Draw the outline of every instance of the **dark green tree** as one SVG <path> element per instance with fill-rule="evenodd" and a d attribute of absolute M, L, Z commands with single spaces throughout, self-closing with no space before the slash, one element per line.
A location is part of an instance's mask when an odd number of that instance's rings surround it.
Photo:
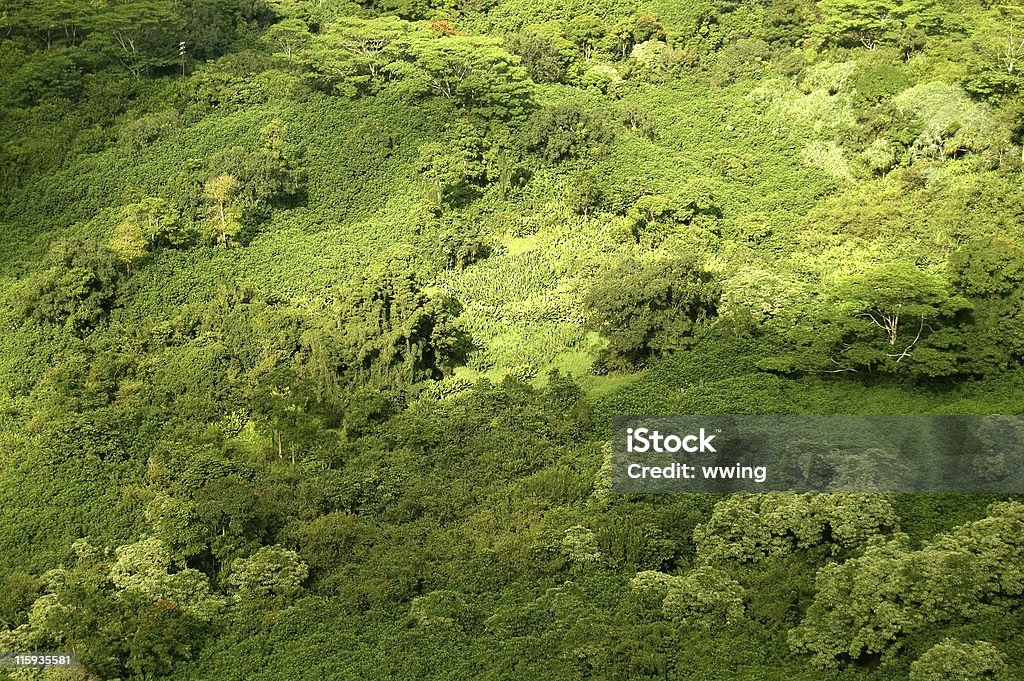
<path fill-rule="evenodd" d="M 624 369 L 640 367 L 648 360 L 690 346 L 699 327 L 716 316 L 721 290 L 711 273 L 705 270 L 692 258 L 672 258 L 645 265 L 633 260 L 627 260 L 601 277 L 586 296 L 585 305 L 588 315 L 588 327 L 604 335 L 609 342 L 601 357 L 609 367 Z"/>
<path fill-rule="evenodd" d="M 615 134 L 609 116 L 602 111 L 595 111 L 575 103 L 567 103 L 539 110 L 531 117 L 525 140 L 528 146 L 538 150 L 549 161 L 554 162 L 590 154 L 599 154 L 614 140 Z"/>
<path fill-rule="evenodd" d="M 83 336 L 93 330 L 114 306 L 118 283 L 123 275 L 122 266 L 118 258 L 112 251 L 76 239 L 55 245 L 48 256 L 49 269 L 32 274 L 25 283 L 17 299 L 18 307 L 25 318 L 51 324 L 64 324 L 74 335 Z"/>
<path fill-rule="evenodd" d="M 178 59 L 177 45 L 183 34 L 183 22 L 173 3 L 166 0 L 147 0 L 143 2 L 117 2 L 106 0 L 96 12 L 94 26 L 83 46 L 97 50 L 137 79 L 158 69 L 175 65 Z"/>
<path fill-rule="evenodd" d="M 578 51 L 577 47 L 563 37 L 557 27 L 539 26 L 525 29 L 509 36 L 506 41 L 509 50 L 520 57 L 526 72 L 533 81 L 539 83 L 561 82 L 571 61 Z"/>
<path fill-rule="evenodd" d="M 352 381 L 381 385 L 409 385 L 426 379 L 439 378 L 464 359 L 467 340 L 455 321 L 459 310 L 453 300 L 430 297 L 412 275 L 396 273 L 356 283 L 338 303 L 335 312 L 338 328 L 341 335 L 345 370 Z"/>

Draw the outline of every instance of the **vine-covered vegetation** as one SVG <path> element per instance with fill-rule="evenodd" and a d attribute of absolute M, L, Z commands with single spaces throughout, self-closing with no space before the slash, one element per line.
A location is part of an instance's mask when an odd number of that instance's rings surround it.
<path fill-rule="evenodd" d="M 1017 414 L 1024 406 L 1024 6 L 978 0 L 692 0 L 7 0 L 0 13 L 0 651 L 76 650 L 80 671 L 0 671 L 0 678 L 195 679 L 908 679 L 1024 679 L 1024 500 L 975 495 L 613 495 L 609 482 L 610 417 L 626 414 Z"/>

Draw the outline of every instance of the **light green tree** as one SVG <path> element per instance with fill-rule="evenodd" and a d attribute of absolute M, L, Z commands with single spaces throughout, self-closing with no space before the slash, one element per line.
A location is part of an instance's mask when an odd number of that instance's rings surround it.
<path fill-rule="evenodd" d="M 1002 103 L 1020 93 L 1024 73 L 1024 5 L 1013 3 L 998 3 L 985 13 L 978 12 L 975 18 L 977 23 L 969 44 L 973 49 L 969 75 L 964 82 L 964 87 L 973 94 L 982 96 L 990 101 Z"/>
<path fill-rule="evenodd" d="M 204 184 L 203 197 L 208 204 L 208 214 L 214 227 L 217 242 L 227 248 L 242 229 L 241 216 L 241 211 L 236 201 L 241 189 L 241 184 L 237 178 L 230 174 L 223 174 L 212 178 Z"/>
<path fill-rule="evenodd" d="M 140 226 L 136 221 L 125 219 L 117 225 L 107 243 L 108 247 L 124 262 L 130 274 L 132 264 L 142 258 L 146 253 L 148 242 Z"/>
<path fill-rule="evenodd" d="M 668 618 L 685 624 L 713 630 L 738 622 L 744 617 L 745 610 L 744 601 L 745 593 L 743 587 L 725 573 L 713 567 L 701 566 L 681 575 L 670 575 L 656 571 L 639 572 L 630 582 L 632 589 L 646 600 L 661 601 L 661 612 Z"/>
<path fill-rule="evenodd" d="M 284 54 L 288 61 L 293 61 L 295 54 L 305 46 L 310 39 L 309 29 L 305 22 L 296 18 L 289 18 L 281 21 L 268 28 L 262 38 L 279 49 L 280 53 Z"/>
<path fill-rule="evenodd" d="M 125 215 L 124 220 L 133 224 L 141 233 L 146 242 L 153 246 L 180 246 L 187 240 L 187 236 L 183 230 L 178 212 L 167 200 L 160 198 L 147 197 L 125 207 Z"/>
<path fill-rule="evenodd" d="M 911 666 L 909 681 L 999 681 L 1006 678 L 1008 667 L 1003 656 L 995 646 L 985 641 L 966 643 L 953 638 L 947 638 L 934 646 L 923 654 Z"/>
<path fill-rule="evenodd" d="M 934 330 L 936 322 L 943 317 L 951 317 L 970 307 L 967 301 L 951 294 L 942 280 L 926 274 L 912 265 L 895 264 L 875 268 L 862 275 L 856 275 L 837 285 L 834 296 L 853 318 L 861 321 L 864 328 L 874 328 L 881 337 L 882 347 L 877 348 L 886 360 L 896 364 L 910 357 L 919 342 L 930 332 Z M 864 347 L 866 360 L 873 353 Z"/>
<path fill-rule="evenodd" d="M 223 601 L 212 595 L 208 578 L 197 570 L 179 566 L 167 545 L 154 536 L 132 544 L 121 546 L 115 549 L 115 560 L 110 568 L 110 579 L 119 589 L 136 592 L 154 601 L 162 600 L 178 604 L 204 619 L 210 619 L 223 605 Z"/>
<path fill-rule="evenodd" d="M 840 42 L 856 42 L 869 49 L 874 49 L 882 45 L 906 44 L 915 39 L 914 33 L 922 35 L 937 30 L 942 24 L 942 15 L 939 4 L 933 0 L 823 0 L 819 4 L 823 17 L 822 23 L 817 29 L 827 37 Z"/>
<path fill-rule="evenodd" d="M 797 551 L 827 544 L 834 555 L 863 548 L 870 537 L 892 533 L 898 526 L 898 519 L 890 503 L 882 497 L 872 494 L 803 494 L 773 493 L 769 494 L 732 495 L 716 504 L 710 519 L 694 529 L 694 537 L 699 561 L 710 564 L 755 562 L 771 557 L 786 557 Z"/>
<path fill-rule="evenodd" d="M 274 545 L 262 547 L 249 557 L 237 559 L 232 563 L 228 583 L 234 591 L 234 598 L 240 602 L 287 602 L 299 596 L 303 592 L 302 584 L 308 576 L 308 567 L 299 558 L 296 552 Z"/>
<path fill-rule="evenodd" d="M 492 38 L 454 35 L 450 36 L 417 35 L 410 38 L 407 48 L 419 73 L 419 77 L 427 91 L 450 100 L 460 107 L 473 110 L 490 117 L 507 118 L 525 112 L 531 104 L 532 90 L 527 74 L 519 64 L 519 59 L 505 51 L 500 40 Z"/>
<path fill-rule="evenodd" d="M 467 624 L 472 615 L 471 609 L 463 595 L 457 591 L 447 590 L 438 590 L 425 595 L 414 598 L 410 606 L 409 615 L 412 622 L 421 627 L 462 628 Z"/>
<path fill-rule="evenodd" d="M 320 33 L 313 37 L 302 58 L 315 71 L 334 81 L 336 88 L 349 95 L 373 91 L 387 82 L 397 80 L 410 74 L 410 67 L 403 57 L 407 36 L 416 29 L 414 25 L 391 16 L 366 19 L 345 16 L 331 23 Z"/>
<path fill-rule="evenodd" d="M 791 320 L 784 332 L 794 345 L 790 354 L 759 361 L 758 366 L 771 370 L 830 373 L 853 372 L 879 372 L 917 378 L 956 375 L 970 358 L 959 329 L 971 307 L 970 302 L 954 293 L 942 277 L 927 273 L 909 263 L 898 262 L 871 267 L 867 271 L 841 279 L 828 293 L 825 301 L 786 312 Z"/>
<path fill-rule="evenodd" d="M 593 564 L 600 560 L 601 554 L 594 531 L 579 524 L 566 529 L 561 544 L 562 550 L 571 562 L 580 565 Z"/>
<path fill-rule="evenodd" d="M 80 539 L 71 546 L 72 558 L 63 566 L 44 574 L 45 593 L 32 604 L 26 624 L 0 634 L 0 646 L 16 645 L 16 649 L 72 649 L 78 652 L 80 661 L 92 678 L 111 679 L 165 674 L 174 662 L 192 654 L 204 629 L 224 605 L 222 599 L 212 596 L 206 575 L 192 569 L 179 569 L 167 548 L 160 540 L 151 538 L 117 548 L 112 558 L 109 551 Z"/>

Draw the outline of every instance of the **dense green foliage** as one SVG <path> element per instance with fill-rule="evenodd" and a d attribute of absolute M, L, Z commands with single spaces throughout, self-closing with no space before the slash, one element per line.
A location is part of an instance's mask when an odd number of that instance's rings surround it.
<path fill-rule="evenodd" d="M 456 0 L 10 0 L 0 7 L 0 613 L 0 650 L 78 650 L 82 671 L 0 672 L 0 678 L 345 679 L 1024 679 L 1024 501 L 975 495 L 612 495 L 608 421 L 621 414 L 1021 413 L 1024 401 L 1024 243 L 1024 7 L 977 0 L 650 0 Z M 978 457 L 983 475 L 998 475 L 1005 459 Z M 993 417 L 981 440 L 1010 426 Z"/>

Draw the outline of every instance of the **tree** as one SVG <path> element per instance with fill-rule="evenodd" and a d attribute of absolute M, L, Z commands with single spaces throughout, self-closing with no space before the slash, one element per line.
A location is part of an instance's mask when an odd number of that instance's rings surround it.
<path fill-rule="evenodd" d="M 37 578 L 21 571 L 15 571 L 9 573 L 0 579 L 0 623 L 0 633 L 5 628 L 13 629 L 24 622 L 24 617 L 27 610 L 39 595 L 41 584 Z"/>
<path fill-rule="evenodd" d="M 464 628 L 471 623 L 474 614 L 471 607 L 467 603 L 465 597 L 460 592 L 449 590 L 436 590 L 424 596 L 419 596 L 413 599 L 409 611 L 409 619 L 419 627 Z"/>
<path fill-rule="evenodd" d="M 833 373 L 865 371 L 904 375 L 917 378 L 950 376 L 970 371 L 972 357 L 962 330 L 972 306 L 966 299 L 952 293 L 941 278 L 923 272 L 912 264 L 895 263 L 873 267 L 863 274 L 850 276 L 835 285 L 823 304 L 802 308 L 787 326 L 786 333 L 795 346 L 793 353 L 759 362 L 761 369 Z"/>
<path fill-rule="evenodd" d="M 949 258 L 949 268 L 953 284 L 967 296 L 977 297 L 1008 296 L 1024 282 L 1024 248 L 1015 240 L 1009 238 L 993 236 L 986 236 L 968 241 Z"/>
<path fill-rule="evenodd" d="M 365 280 L 353 286 L 350 292 L 338 302 L 336 312 L 337 328 L 340 333 L 344 367 L 350 381 L 381 386 L 408 385 L 427 379 L 440 378 L 451 368 L 465 359 L 466 339 L 456 323 L 457 305 L 449 299 L 428 297 L 413 276 L 407 274 L 389 274 L 378 280 Z"/>
<path fill-rule="evenodd" d="M 458 106 L 494 118 L 509 118 L 524 113 L 531 105 L 532 90 L 526 72 L 519 64 L 519 59 L 501 48 L 501 40 L 481 37 L 452 35 L 439 37 L 426 35 L 409 38 L 408 50 L 421 79 L 428 91 L 450 100 Z"/>
<path fill-rule="evenodd" d="M 717 566 L 726 562 L 747 563 L 758 562 L 772 557 L 784 558 L 800 551 L 827 546 L 833 555 L 846 554 L 862 549 L 872 537 L 890 534 L 898 528 L 898 519 L 891 503 L 875 494 L 801 494 L 779 493 L 772 494 L 732 495 L 716 504 L 709 520 L 695 528 L 693 536 L 699 562 Z"/>
<path fill-rule="evenodd" d="M 343 17 L 327 26 L 322 33 L 314 37 L 307 52 L 306 60 L 315 71 L 335 80 L 336 86 L 353 95 L 360 92 L 371 91 L 385 82 L 395 80 L 409 73 L 403 58 L 403 47 L 406 37 L 412 29 L 412 25 L 393 17 L 381 17 L 369 19 Z"/>
<path fill-rule="evenodd" d="M 626 129 L 652 141 L 657 139 L 657 119 L 646 109 L 638 105 L 634 104 L 628 106 L 621 112 L 620 121 Z"/>
<path fill-rule="evenodd" d="M 170 550 L 159 538 L 147 538 L 135 543 L 118 547 L 115 551 L 115 559 L 110 567 L 109 576 L 115 586 L 128 592 L 135 592 L 155 602 L 164 601 L 186 609 L 208 620 L 224 604 L 212 595 L 208 578 L 197 570 L 177 564 Z"/>
<path fill-rule="evenodd" d="M 201 489 L 193 491 L 195 511 L 199 526 L 203 529 L 206 540 L 204 552 L 208 551 L 213 560 L 212 569 L 219 576 L 237 555 L 250 551 L 262 541 L 267 530 L 268 511 L 257 489 L 250 483 L 233 476 L 226 475 L 209 481 Z"/>
<path fill-rule="evenodd" d="M 965 88 L 975 94 L 997 101 L 1020 90 L 1024 71 L 1021 67 L 1024 60 L 1024 5 L 997 4 L 988 14 L 980 17 L 973 41 L 976 54 L 974 68 L 966 80 Z"/>
<path fill-rule="evenodd" d="M 698 328 L 717 314 L 720 289 L 712 274 L 701 268 L 693 258 L 672 258 L 645 265 L 629 259 L 609 272 L 596 283 L 587 295 L 584 303 L 588 316 L 587 326 L 601 333 L 609 342 L 602 354 L 602 359 L 609 366 L 617 368 L 636 368 L 649 360 L 690 345 Z"/>
<path fill-rule="evenodd" d="M 807 0 L 771 0 L 764 12 L 760 33 L 760 37 L 772 44 L 797 45 L 808 35 L 809 24 L 813 21 L 816 11 L 815 3 Z"/>
<path fill-rule="evenodd" d="M 461 109 L 469 110 L 488 118 L 509 118 L 522 114 L 531 106 L 532 88 L 525 71 L 519 64 L 519 59 L 501 48 L 501 40 L 475 36 L 455 35 L 448 31 L 436 31 L 390 17 L 366 20 L 346 18 L 331 25 L 322 36 L 315 38 L 308 58 L 313 69 L 335 80 L 335 86 L 350 95 L 371 91 L 390 81 L 402 81 L 411 93 L 439 95 Z"/>
<path fill-rule="evenodd" d="M 176 9 L 183 23 L 182 32 L 177 42 L 185 42 L 188 54 L 192 59 L 203 60 L 216 58 L 225 53 L 233 43 L 238 31 L 241 15 L 239 3 L 225 3 L 218 0 L 179 0 L 176 4 Z"/>
<path fill-rule="evenodd" d="M 291 18 L 282 20 L 269 28 L 263 35 L 264 39 L 279 49 L 286 57 L 289 62 L 293 61 L 294 54 L 305 46 L 311 37 L 306 23 L 300 19 Z"/>
<path fill-rule="evenodd" d="M 893 104 L 907 116 L 913 116 L 923 127 L 911 146 L 911 152 L 915 155 L 942 159 L 959 157 L 969 152 L 976 152 L 988 148 L 993 142 L 994 127 L 988 106 L 972 101 L 960 87 L 936 81 L 916 84 L 893 98 Z"/>
<path fill-rule="evenodd" d="M 158 539 L 144 539 L 134 544 L 117 547 L 113 561 L 108 551 L 80 539 L 72 547 L 73 559 L 63 567 L 45 574 L 46 592 L 32 606 L 27 623 L 13 632 L 21 646 L 53 648 L 67 646 L 77 651 L 82 665 L 92 674 L 102 679 L 115 679 L 133 675 L 159 675 L 167 673 L 174 662 L 192 655 L 211 619 L 224 603 L 211 594 L 207 577 L 193 569 L 177 570 L 168 550 Z"/>
<path fill-rule="evenodd" d="M 583 107 L 577 103 L 571 102 L 539 110 L 531 117 L 525 140 L 529 146 L 539 150 L 546 160 L 555 162 L 588 154 L 597 155 L 613 141 L 615 136 L 609 117 L 602 111 L 595 111 Z"/>
<path fill-rule="evenodd" d="M 181 226 L 180 215 L 165 199 L 146 197 L 138 202 L 125 206 L 123 210 L 123 219 L 115 228 L 107 246 L 120 257 L 129 266 L 150 251 L 163 246 L 177 247 L 188 244 L 189 235 Z"/>
<path fill-rule="evenodd" d="M 570 20 L 567 27 L 567 36 L 577 47 L 581 56 L 588 60 L 592 58 L 595 47 L 605 35 L 606 29 L 600 19 L 592 15 L 577 15 Z"/>
<path fill-rule="evenodd" d="M 223 198 L 210 198 L 218 207 L 217 222 L 221 220 L 219 206 L 227 206 L 227 221 L 235 220 L 240 225 L 232 225 L 237 229 L 242 226 L 251 227 L 267 219 L 274 208 L 288 208 L 303 199 L 305 186 L 305 172 L 300 163 L 301 149 L 297 149 L 287 142 L 287 125 L 281 119 L 273 119 L 259 130 L 261 145 L 254 149 L 237 146 L 221 151 L 210 160 L 209 167 L 216 172 L 217 194 Z"/>
<path fill-rule="evenodd" d="M 134 78 L 138 79 L 155 69 L 173 65 L 177 58 L 177 42 L 182 30 L 182 23 L 173 3 L 166 0 L 146 0 L 142 2 L 116 2 L 112 0 L 104 0 L 102 10 L 96 12 L 96 25 L 82 46 L 95 48 L 128 71 Z"/>
<path fill-rule="evenodd" d="M 1018 474 L 1024 467 L 1024 424 L 1019 417 L 994 415 L 983 417 L 973 433 L 979 445 L 969 458 L 971 467 L 978 480 L 984 483 L 1000 482 Z"/>
<path fill-rule="evenodd" d="M 565 203 L 572 211 L 588 218 L 594 210 L 601 206 L 604 198 L 604 193 L 593 171 L 583 171 L 573 176 L 566 190 Z"/>
<path fill-rule="evenodd" d="M 611 55 L 616 59 L 625 59 L 630 53 L 635 43 L 634 32 L 637 27 L 635 22 L 626 17 L 622 17 L 606 30 L 600 42 L 600 46 L 603 52 Z"/>
<path fill-rule="evenodd" d="M 558 25 L 543 25 L 545 26 L 528 27 L 522 31 L 510 35 L 506 40 L 509 50 L 520 57 L 527 74 L 534 82 L 541 83 L 561 82 L 573 58 L 578 52 L 577 47 L 562 36 Z"/>
<path fill-rule="evenodd" d="M 991 54 L 999 67 L 1009 75 L 1016 75 L 1021 69 L 1021 63 L 1024 58 L 1024 13 L 1024 6 L 1016 5 L 998 5 L 996 9 L 999 13 L 1000 25 L 999 38 L 991 48 Z"/>
<path fill-rule="evenodd" d="M 73 47 L 81 43 L 86 34 L 88 28 L 95 20 L 95 8 L 75 0 L 54 0 L 50 2 L 37 2 L 7 3 L 11 11 L 9 15 L 6 8 L 3 14 L 11 30 L 29 36 L 48 50 L 60 44 Z"/>
<path fill-rule="evenodd" d="M 93 330 L 114 306 L 117 287 L 123 275 L 122 266 L 113 251 L 77 240 L 55 244 L 47 258 L 49 268 L 28 277 L 17 297 L 17 305 L 23 317 L 45 323 L 66 325 L 75 335 L 84 336 Z"/>
<path fill-rule="evenodd" d="M 302 585 L 308 575 L 308 567 L 299 558 L 297 553 L 276 545 L 262 547 L 249 557 L 236 559 L 232 564 L 227 582 L 235 592 L 235 599 L 240 602 L 260 603 L 264 604 L 277 603 L 285 603 L 298 597 L 303 592 Z"/>
<path fill-rule="evenodd" d="M 854 41 L 871 50 L 883 44 L 907 46 L 913 42 L 915 33 L 924 34 L 937 31 L 942 25 L 943 17 L 938 4 L 933 0 L 823 0 L 819 4 L 823 14 L 823 21 L 819 28 L 826 36 L 840 43 L 850 43 Z"/>
<path fill-rule="evenodd" d="M 667 35 L 663 27 L 657 19 L 651 15 L 647 14 L 643 14 L 636 17 L 632 37 L 634 44 L 655 40 L 660 41 L 667 41 Z"/>
<path fill-rule="evenodd" d="M 297 454 L 301 447 L 313 440 L 322 424 L 317 417 L 315 400 L 308 381 L 304 380 L 290 367 L 285 365 L 276 367 L 260 378 L 259 383 L 253 390 L 250 401 L 258 417 L 256 421 L 260 430 L 269 431 L 272 448 L 279 460 L 284 460 L 286 449 L 292 464 L 296 463 Z"/>
<path fill-rule="evenodd" d="M 912 265 L 893 265 L 875 269 L 863 275 L 854 276 L 836 287 L 835 295 L 856 319 L 862 320 L 880 332 L 884 343 L 886 359 L 896 364 L 908 358 L 922 338 L 934 330 L 931 323 L 943 317 L 953 317 L 969 307 L 967 302 L 950 294 L 941 280 L 928 276 Z"/>
<path fill-rule="evenodd" d="M 561 544 L 562 550 L 570 562 L 579 565 L 596 564 L 601 558 L 601 553 L 594 532 L 583 526 L 577 525 L 566 529 Z"/>
<path fill-rule="evenodd" d="M 631 581 L 631 588 L 640 595 L 656 602 L 659 598 L 661 611 L 667 618 L 695 627 L 717 630 L 743 619 L 745 609 L 744 602 L 745 592 L 742 586 L 723 572 L 713 567 L 701 566 L 681 575 L 670 575 L 655 571 L 640 572 Z"/>
<path fill-rule="evenodd" d="M 711 567 L 703 566 L 686 573 L 676 584 L 671 584 L 662 606 L 663 610 L 668 618 L 692 625 L 713 629 L 731 624 L 742 618 L 744 614 L 744 589 L 734 580 L 724 573 Z"/>
<path fill-rule="evenodd" d="M 472 129 L 461 129 L 450 142 L 431 142 L 421 146 L 418 164 L 418 169 L 424 182 L 426 193 L 432 205 L 438 209 L 445 206 L 458 207 L 467 203 L 479 194 L 481 188 L 487 184 L 488 170 L 485 155 L 488 151 L 485 139 Z"/>
<path fill-rule="evenodd" d="M 372 530 L 359 520 L 357 516 L 340 512 L 333 512 L 318 517 L 310 521 L 297 523 L 291 533 L 298 545 L 300 554 L 312 570 L 327 576 L 345 564 L 353 558 L 353 550 L 359 544 L 372 538 Z"/>
<path fill-rule="evenodd" d="M 862 555 L 842 563 L 826 565 L 817 573 L 817 594 L 799 626 L 789 632 L 791 648 L 812 654 L 811 663 L 820 668 L 873 664 L 897 646 L 899 639 L 931 624 L 967 620 L 982 614 L 1000 614 L 1024 593 L 1021 565 L 1018 558 L 1024 544 L 1024 504 L 1003 501 L 989 506 L 989 516 L 937 537 L 916 552 L 908 548 L 906 536 L 871 543 Z"/>
<path fill-rule="evenodd" d="M 148 243 L 142 230 L 136 221 L 123 220 L 114 230 L 107 244 L 111 251 L 117 254 L 126 265 L 130 274 L 132 264 L 143 257 L 146 252 Z"/>
<path fill-rule="evenodd" d="M 695 231 L 709 231 L 717 234 L 717 220 L 721 212 L 709 187 L 701 181 L 690 182 L 677 193 L 671 196 L 657 194 L 641 196 L 629 211 L 626 216 L 630 223 L 630 235 L 635 242 L 654 249 L 668 238 L 680 227 L 690 227 Z"/>
<path fill-rule="evenodd" d="M 184 226 L 179 213 L 175 206 L 165 199 L 148 197 L 126 207 L 126 220 L 136 223 L 151 248 L 169 247 L 176 248 L 187 246 L 194 237 L 193 232 Z"/>
<path fill-rule="evenodd" d="M 230 174 L 222 174 L 212 178 L 205 183 L 202 196 L 209 205 L 209 218 L 213 224 L 217 242 L 226 248 L 230 246 L 231 242 L 242 230 L 241 211 L 237 203 L 237 199 L 242 185 L 235 176 Z"/>
<path fill-rule="evenodd" d="M 932 647 L 911 664 L 909 681 L 998 681 L 1007 677 L 1008 667 L 998 648 L 990 643 L 978 640 L 973 643 L 965 643 L 953 638 L 947 638 Z"/>
<path fill-rule="evenodd" d="M 157 535 L 177 559 L 187 560 L 189 564 L 215 577 L 222 575 L 235 559 L 253 553 L 265 542 L 275 521 L 276 506 L 249 479 L 252 475 L 243 466 L 226 461 L 222 454 L 199 448 L 181 446 L 182 453 L 165 454 L 154 458 L 151 467 L 165 472 L 151 482 L 159 491 L 146 510 L 146 516 Z"/>

